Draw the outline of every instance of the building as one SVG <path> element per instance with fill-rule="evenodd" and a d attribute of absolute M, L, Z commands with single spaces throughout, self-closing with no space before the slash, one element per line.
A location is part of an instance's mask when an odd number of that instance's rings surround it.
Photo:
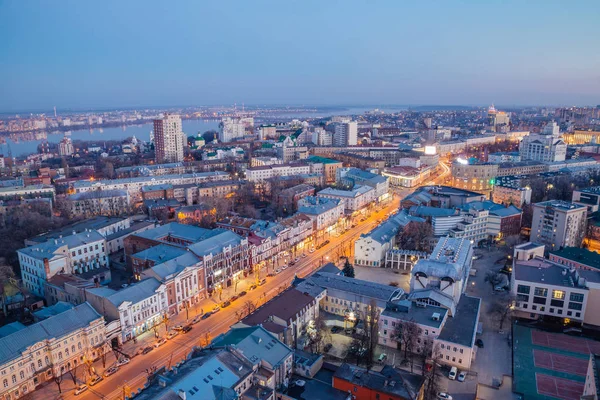
<path fill-rule="evenodd" d="M 41 297 L 45 296 L 43 284 L 56 274 L 80 274 L 108 269 L 109 263 L 105 237 L 96 231 L 92 230 L 67 236 L 61 238 L 53 239 L 21 249 L 17 251 L 23 284 L 30 292 Z"/>
<path fill-rule="evenodd" d="M 600 186 L 595 186 L 581 189 L 577 189 L 573 191 L 572 200 L 573 203 L 586 206 L 588 210 L 588 214 L 596 212 L 600 210 Z"/>
<path fill-rule="evenodd" d="M 222 119 L 219 125 L 219 129 L 218 140 L 223 143 L 225 143 L 241 139 L 245 136 L 245 126 L 243 120 L 240 118 L 235 117 L 233 118 L 227 117 Z"/>
<path fill-rule="evenodd" d="M 147 201 L 147 200 L 168 199 L 174 199 L 174 190 L 173 185 L 169 184 L 157 184 L 155 185 L 149 185 L 141 187 L 142 200 Z"/>
<path fill-rule="evenodd" d="M 283 160 L 279 158 L 271 156 L 260 156 L 258 157 L 252 157 L 250 161 L 250 167 L 254 167 L 267 166 L 272 165 L 283 164 Z"/>
<path fill-rule="evenodd" d="M 184 160 L 184 149 L 186 145 L 187 139 L 182 130 L 182 123 L 179 115 L 167 114 L 163 118 L 154 120 L 154 133 L 155 159 L 158 164 L 168 162 L 180 162 Z"/>
<path fill-rule="evenodd" d="M 63 157 L 67 157 L 73 155 L 75 151 L 74 152 L 74 147 L 72 141 L 69 137 L 65 136 L 59 143 L 58 148 L 59 155 Z"/>
<path fill-rule="evenodd" d="M 229 147 L 223 147 L 206 149 L 206 150 L 202 152 L 202 160 L 243 160 L 245 156 L 245 153 L 243 148 L 236 146 L 231 146 Z"/>
<path fill-rule="evenodd" d="M 600 359 L 598 355 L 592 353 L 590 355 L 584 387 L 584 391 L 581 397 L 581 400 L 598 400 L 600 397 Z"/>
<path fill-rule="evenodd" d="M 505 112 L 501 111 L 497 111 L 493 104 L 489 109 L 487 114 L 488 120 L 488 126 L 492 132 L 496 132 L 501 131 L 503 127 L 508 127 L 510 120 L 510 115 Z"/>
<path fill-rule="evenodd" d="M 345 203 L 339 199 L 335 199 L 324 197 L 308 196 L 298 201 L 298 212 L 307 215 L 313 222 L 313 230 L 321 234 L 323 230 L 334 230 L 336 226 L 344 216 Z"/>
<path fill-rule="evenodd" d="M 531 203 L 531 199 L 532 191 L 530 187 L 521 187 L 521 183 L 520 180 L 514 177 L 506 176 L 508 177 L 497 178 L 492 190 L 492 200 L 496 203 L 508 205 L 512 204 L 521 207 L 522 205 Z"/>
<path fill-rule="evenodd" d="M 352 394 L 353 398 L 360 399 L 378 399 L 401 400 L 425 400 L 424 396 L 425 378 L 421 375 L 413 373 L 387 365 L 379 372 L 372 370 L 366 370 L 359 367 L 344 363 L 336 371 L 333 376 L 333 388 Z"/>
<path fill-rule="evenodd" d="M 372 187 L 356 185 L 350 190 L 344 190 L 329 188 L 323 189 L 317 193 L 317 197 L 329 198 L 330 199 L 337 199 L 343 202 L 345 209 L 349 214 L 360 210 L 375 202 L 376 200 L 375 191 Z"/>
<path fill-rule="evenodd" d="M 345 164 L 355 168 L 364 169 L 375 169 L 381 173 L 384 169 L 386 164 L 384 159 L 377 159 L 366 155 L 340 151 L 332 155 L 333 158 L 340 161 Z"/>
<path fill-rule="evenodd" d="M 333 135 L 333 146 L 353 146 L 357 145 L 358 131 L 358 125 L 356 121 L 351 121 L 347 122 L 335 123 L 335 131 Z"/>
<path fill-rule="evenodd" d="M 521 157 L 519 152 L 499 152 L 495 153 L 490 153 L 488 156 L 487 162 L 495 164 L 498 164 L 510 162 L 521 162 Z"/>
<path fill-rule="evenodd" d="M 359 266 L 386 267 L 384 260 L 388 251 L 394 248 L 397 234 L 411 221 L 424 222 L 424 219 L 409 216 L 404 210 L 398 213 L 393 215 L 366 234 L 362 234 L 354 243 L 354 263 Z"/>
<path fill-rule="evenodd" d="M 549 254 L 549 260 L 558 264 L 572 268 L 590 270 L 600 270 L 600 253 L 583 248 L 573 247 L 565 247 L 561 249 L 552 251 Z"/>
<path fill-rule="evenodd" d="M 304 293 L 292 287 L 273 298 L 242 320 L 237 326 L 261 326 L 289 347 L 302 349 L 308 344 L 310 332 L 315 330 L 315 322 L 319 314 L 319 302 L 308 293 Z"/>
<path fill-rule="evenodd" d="M 298 207 L 298 202 L 302 199 L 309 196 L 314 196 L 315 192 L 315 188 L 313 186 L 305 184 L 299 184 L 287 189 L 281 191 L 278 196 L 278 202 L 288 210 L 296 211 Z"/>
<path fill-rule="evenodd" d="M 101 215 L 106 216 L 116 216 L 128 214 L 130 210 L 129 203 L 129 196 L 127 192 L 123 190 L 99 190 L 95 191 L 77 193 L 67 196 L 66 199 L 71 216 L 76 217 L 83 217 L 88 218 Z"/>
<path fill-rule="evenodd" d="M 435 170 L 435 167 L 429 166 L 421 167 L 417 168 L 409 166 L 396 166 L 394 167 L 385 168 L 382 172 L 382 176 L 383 176 L 389 179 L 389 184 L 396 187 L 410 187 L 408 188 L 419 186 L 425 182 L 431 177 Z"/>
<path fill-rule="evenodd" d="M 3 383 L 0 387 L 0 395 L 4 400 L 17 399 L 34 392 L 37 387 L 48 381 L 61 376 L 84 363 L 83 358 L 99 359 L 110 348 L 106 344 L 106 333 L 104 319 L 87 302 L 73 308 L 26 327 L 21 324 L 15 327 L 13 332 L 4 336 L 0 337 L 0 346 L 3 350 L 0 359 L 1 379 Z"/>
<path fill-rule="evenodd" d="M 261 182 L 275 177 L 294 176 L 310 173 L 310 168 L 308 164 L 304 163 L 288 163 L 290 164 L 270 165 L 269 166 L 253 167 L 247 168 L 246 173 L 246 179 L 251 182 Z"/>
<path fill-rule="evenodd" d="M 226 333 L 215 338 L 211 344 L 212 347 L 218 347 L 225 346 L 230 347 L 236 350 L 258 370 L 257 375 L 263 377 L 257 381 L 269 382 L 266 386 L 278 389 L 284 385 L 288 385 L 293 366 L 293 351 L 265 329 L 259 325 L 255 327 L 233 328 Z"/>
<path fill-rule="evenodd" d="M 519 152 L 522 160 L 528 160 L 548 162 L 564 161 L 566 159 L 567 145 L 559 136 L 559 128 L 553 120 L 546 126 L 541 134 L 535 134 L 531 133 L 523 138 L 519 146 Z"/>
<path fill-rule="evenodd" d="M 439 241 L 428 259 L 419 259 L 411 272 L 410 290 L 409 299 L 424 304 L 447 308 L 451 315 L 455 315 L 457 305 L 467 286 L 468 279 L 472 264 L 473 249 L 472 245 L 468 240 L 448 237 L 442 237 Z"/>
<path fill-rule="evenodd" d="M 17 200 L 21 199 L 48 198 L 54 201 L 56 193 L 54 186 L 41 184 L 34 184 L 36 185 L 20 186 L 16 186 L 0 187 L 0 200 Z"/>
<path fill-rule="evenodd" d="M 466 162 L 454 161 L 452 165 L 452 186 L 463 189 L 477 191 L 487 191 L 491 190 L 495 182 L 495 179 L 498 175 L 498 165 L 490 163 L 477 163 L 473 164 Z"/>
<path fill-rule="evenodd" d="M 121 328 L 121 342 L 126 342 L 162 323 L 164 313 L 168 310 L 166 286 L 154 278 L 149 278 L 118 291 L 104 287 L 85 289 L 86 300 L 101 314 L 109 321 L 119 320 Z"/>
<path fill-rule="evenodd" d="M 365 185 L 375 189 L 375 197 L 379 202 L 389 197 L 389 181 L 387 177 L 368 171 L 362 170 L 355 168 L 341 168 L 337 170 L 337 175 L 336 180 L 340 183 L 352 186 L 357 185 Z"/>
<path fill-rule="evenodd" d="M 559 249 L 565 247 L 580 247 L 585 236 L 587 223 L 587 208 L 581 205 L 569 202 L 557 200 L 549 200 L 549 201 L 533 204 L 533 214 L 531 234 L 531 240 L 546 245 L 550 251 Z"/>
<path fill-rule="evenodd" d="M 320 146 L 333 146 L 333 134 L 320 127 L 315 127 L 312 136 L 312 141 L 315 145 Z"/>

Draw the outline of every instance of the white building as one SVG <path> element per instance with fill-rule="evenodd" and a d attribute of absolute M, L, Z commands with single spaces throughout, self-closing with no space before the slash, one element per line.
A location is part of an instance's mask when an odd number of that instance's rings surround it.
<path fill-rule="evenodd" d="M 56 376 L 60 376 L 83 364 L 85 358 L 96 360 L 108 350 L 104 318 L 100 315 L 86 302 L 71 309 L 27 327 L 19 323 L 10 324 L 14 331 L 0 338 L 0 346 L 3 350 L 0 355 L 0 379 L 3 383 L 0 387 L 0 397 L 6 400 L 17 399 L 31 393 L 40 385 Z M 84 373 L 82 368 L 80 368 L 81 377 Z"/>
<path fill-rule="evenodd" d="M 388 197 L 389 185 L 389 181 L 387 177 L 368 171 L 363 170 L 356 168 L 338 168 L 336 172 L 336 180 L 339 182 L 355 185 L 365 185 L 375 189 L 375 198 L 380 201 Z"/>
<path fill-rule="evenodd" d="M 166 286 L 154 278 L 149 278 L 118 291 L 105 287 L 86 289 L 86 300 L 109 321 L 118 320 L 121 326 L 121 341 L 125 342 L 163 322 L 163 316 L 168 310 L 167 293 Z"/>
<path fill-rule="evenodd" d="M 550 162 L 563 161 L 566 159 L 567 144 L 559 137 L 559 129 L 555 122 L 551 122 L 546 126 L 541 134 L 530 134 L 524 137 L 519 146 L 519 152 L 522 160 L 529 160 Z"/>
<path fill-rule="evenodd" d="M 315 231 L 319 231 L 330 228 L 334 228 L 336 225 L 344 215 L 344 202 L 339 199 L 334 199 L 323 197 L 308 196 L 298 201 L 298 212 L 307 215 L 314 223 L 313 228 Z"/>
<path fill-rule="evenodd" d="M 258 182 L 270 179 L 275 177 L 288 176 L 292 176 L 310 173 L 310 165 L 303 163 L 291 163 L 287 164 L 273 165 L 246 168 L 246 179 L 251 182 Z"/>
<path fill-rule="evenodd" d="M 585 236 L 587 224 L 587 208 L 581 205 L 569 202 L 557 200 L 551 200 L 533 204 L 533 215 L 531 233 L 531 240 L 546 245 L 549 250 L 557 250 L 564 247 L 580 247 Z"/>
<path fill-rule="evenodd" d="M 333 136 L 333 146 L 350 146 L 357 145 L 358 125 L 356 121 L 348 121 L 350 122 L 337 123 L 335 126 L 335 132 Z"/>
<path fill-rule="evenodd" d="M 74 152 L 74 147 L 72 142 L 70 138 L 65 136 L 59 143 L 58 151 L 60 156 L 70 156 L 75 153 Z"/>
<path fill-rule="evenodd" d="M 224 143 L 234 141 L 243 138 L 245 134 L 245 126 L 244 121 L 240 118 L 234 118 L 226 117 L 228 118 L 223 118 L 219 126 L 219 132 L 218 137 L 219 141 Z"/>
<path fill-rule="evenodd" d="M 439 306 L 449 309 L 451 315 L 455 314 L 457 304 L 466 289 L 470 270 L 472 265 L 473 248 L 469 240 L 447 237 L 443 237 L 439 241 L 428 259 L 420 259 L 415 265 L 411 273 L 410 290 L 409 299 L 425 304 Z"/>
<path fill-rule="evenodd" d="M 330 188 L 327 188 L 318 192 L 316 197 L 321 197 L 341 200 L 344 204 L 346 210 L 353 212 L 360 210 L 376 200 L 374 189 L 368 186 L 363 186 L 357 185 L 351 190 L 342 190 Z"/>
<path fill-rule="evenodd" d="M 88 272 L 97 269 L 107 268 L 109 264 L 105 238 L 95 230 L 91 230 L 67 236 L 63 238 L 50 239 L 45 242 L 21 249 L 17 251 L 24 285 L 31 292 L 44 298 L 44 283 L 57 274 L 74 274 Z"/>
<path fill-rule="evenodd" d="M 154 132 L 155 158 L 157 163 L 174 162 L 181 162 L 184 158 L 184 150 L 187 141 L 185 135 L 182 130 L 182 123 L 179 115 L 166 114 L 164 118 L 160 119 L 154 120 Z"/>
<path fill-rule="evenodd" d="M 320 127 L 315 127 L 312 136 L 312 142 L 318 146 L 332 146 L 333 142 L 333 136 L 331 133 Z"/>

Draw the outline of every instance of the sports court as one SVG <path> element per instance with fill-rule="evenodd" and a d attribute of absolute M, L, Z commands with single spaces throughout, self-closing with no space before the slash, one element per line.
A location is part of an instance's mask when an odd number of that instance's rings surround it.
<path fill-rule="evenodd" d="M 600 351 L 600 343 L 592 340 L 555 333 L 549 333 L 517 324 L 513 325 L 513 367 L 515 391 L 522 394 L 526 400 L 535 399 L 548 400 L 552 399 L 571 400 L 579 400 L 583 391 L 590 351 Z"/>

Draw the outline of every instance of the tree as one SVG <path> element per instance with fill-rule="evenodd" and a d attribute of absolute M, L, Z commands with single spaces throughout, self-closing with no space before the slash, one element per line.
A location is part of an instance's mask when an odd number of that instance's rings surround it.
<path fill-rule="evenodd" d="M 316 353 L 320 353 L 327 342 L 331 341 L 331 333 L 326 324 L 326 321 L 323 315 L 321 313 L 315 318 L 313 326 L 306 329 L 309 334 L 310 340 L 310 344 L 311 352 Z"/>
<path fill-rule="evenodd" d="M 210 130 L 203 133 L 202 136 L 205 141 L 206 145 L 207 144 L 213 141 L 217 138 L 218 132 L 214 130 Z"/>
<path fill-rule="evenodd" d="M 396 330 L 394 335 L 403 348 L 404 352 L 404 359 L 408 359 L 408 353 L 414 350 L 419 333 L 419 327 L 414 321 L 410 320 L 408 321 L 403 321 L 399 322 L 396 326 Z"/>
<path fill-rule="evenodd" d="M 77 383 L 77 373 L 79 365 L 77 364 L 75 364 L 71 369 L 69 372 L 70 375 L 72 379 L 74 385 L 78 384 Z"/>
<path fill-rule="evenodd" d="M 63 374 L 56 371 L 54 371 L 53 378 L 53 379 L 57 386 L 60 394 L 61 393 L 62 393 L 61 385 L 63 378 Z"/>
<path fill-rule="evenodd" d="M 371 300 L 367 310 L 364 322 L 365 326 L 365 335 L 363 343 L 366 345 L 366 366 L 368 371 L 373 366 L 375 349 L 378 343 L 379 335 L 379 319 L 380 313 L 375 300 Z"/>
<path fill-rule="evenodd" d="M 421 369 L 423 377 L 425 375 L 427 360 L 431 358 L 434 346 L 434 343 L 432 339 L 428 338 L 423 341 L 423 345 L 420 352 L 417 353 L 419 358 L 421 362 Z"/>
<path fill-rule="evenodd" d="M 489 306 L 488 313 L 496 316 L 499 323 L 499 330 L 502 330 L 504 323 L 506 319 L 511 317 L 515 307 L 516 299 L 511 293 L 506 293 L 502 295 L 497 297 L 496 297 L 494 302 Z"/>
<path fill-rule="evenodd" d="M 503 279 L 502 275 L 499 271 L 490 270 L 486 272 L 485 278 L 485 282 L 491 283 L 490 284 L 493 290 L 494 290 L 496 286 L 502 283 Z"/>
<path fill-rule="evenodd" d="M 353 266 L 350 262 L 348 258 L 347 257 L 342 271 L 343 275 L 350 278 L 354 278 L 355 276 L 355 271 Z"/>
<path fill-rule="evenodd" d="M 402 249 L 418 251 L 425 251 L 429 250 L 429 242 L 433 235 L 433 227 L 428 223 L 422 222 L 410 221 L 400 232 L 397 237 L 396 243 L 399 248 Z"/>
<path fill-rule="evenodd" d="M 430 370 L 425 372 L 425 380 L 424 399 L 435 399 L 441 388 L 440 382 L 443 377 L 442 374 L 441 368 L 437 361 L 441 358 L 441 354 L 440 347 L 439 343 L 436 343 L 433 348 L 431 357 L 432 361 L 432 366 Z"/>
<path fill-rule="evenodd" d="M 246 316 L 247 316 L 253 313 L 256 309 L 256 304 L 250 300 L 247 300 L 243 305 L 243 306 L 242 310 L 245 315 Z"/>

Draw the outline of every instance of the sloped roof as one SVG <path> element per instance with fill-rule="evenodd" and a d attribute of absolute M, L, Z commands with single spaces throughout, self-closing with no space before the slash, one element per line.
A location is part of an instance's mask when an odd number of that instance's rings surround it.
<path fill-rule="evenodd" d="M 154 278 L 148 278 L 126 288 L 118 291 L 106 298 L 118 308 L 123 302 L 128 301 L 134 304 L 144 300 L 155 294 L 156 290 L 161 286 L 161 282 Z"/>

